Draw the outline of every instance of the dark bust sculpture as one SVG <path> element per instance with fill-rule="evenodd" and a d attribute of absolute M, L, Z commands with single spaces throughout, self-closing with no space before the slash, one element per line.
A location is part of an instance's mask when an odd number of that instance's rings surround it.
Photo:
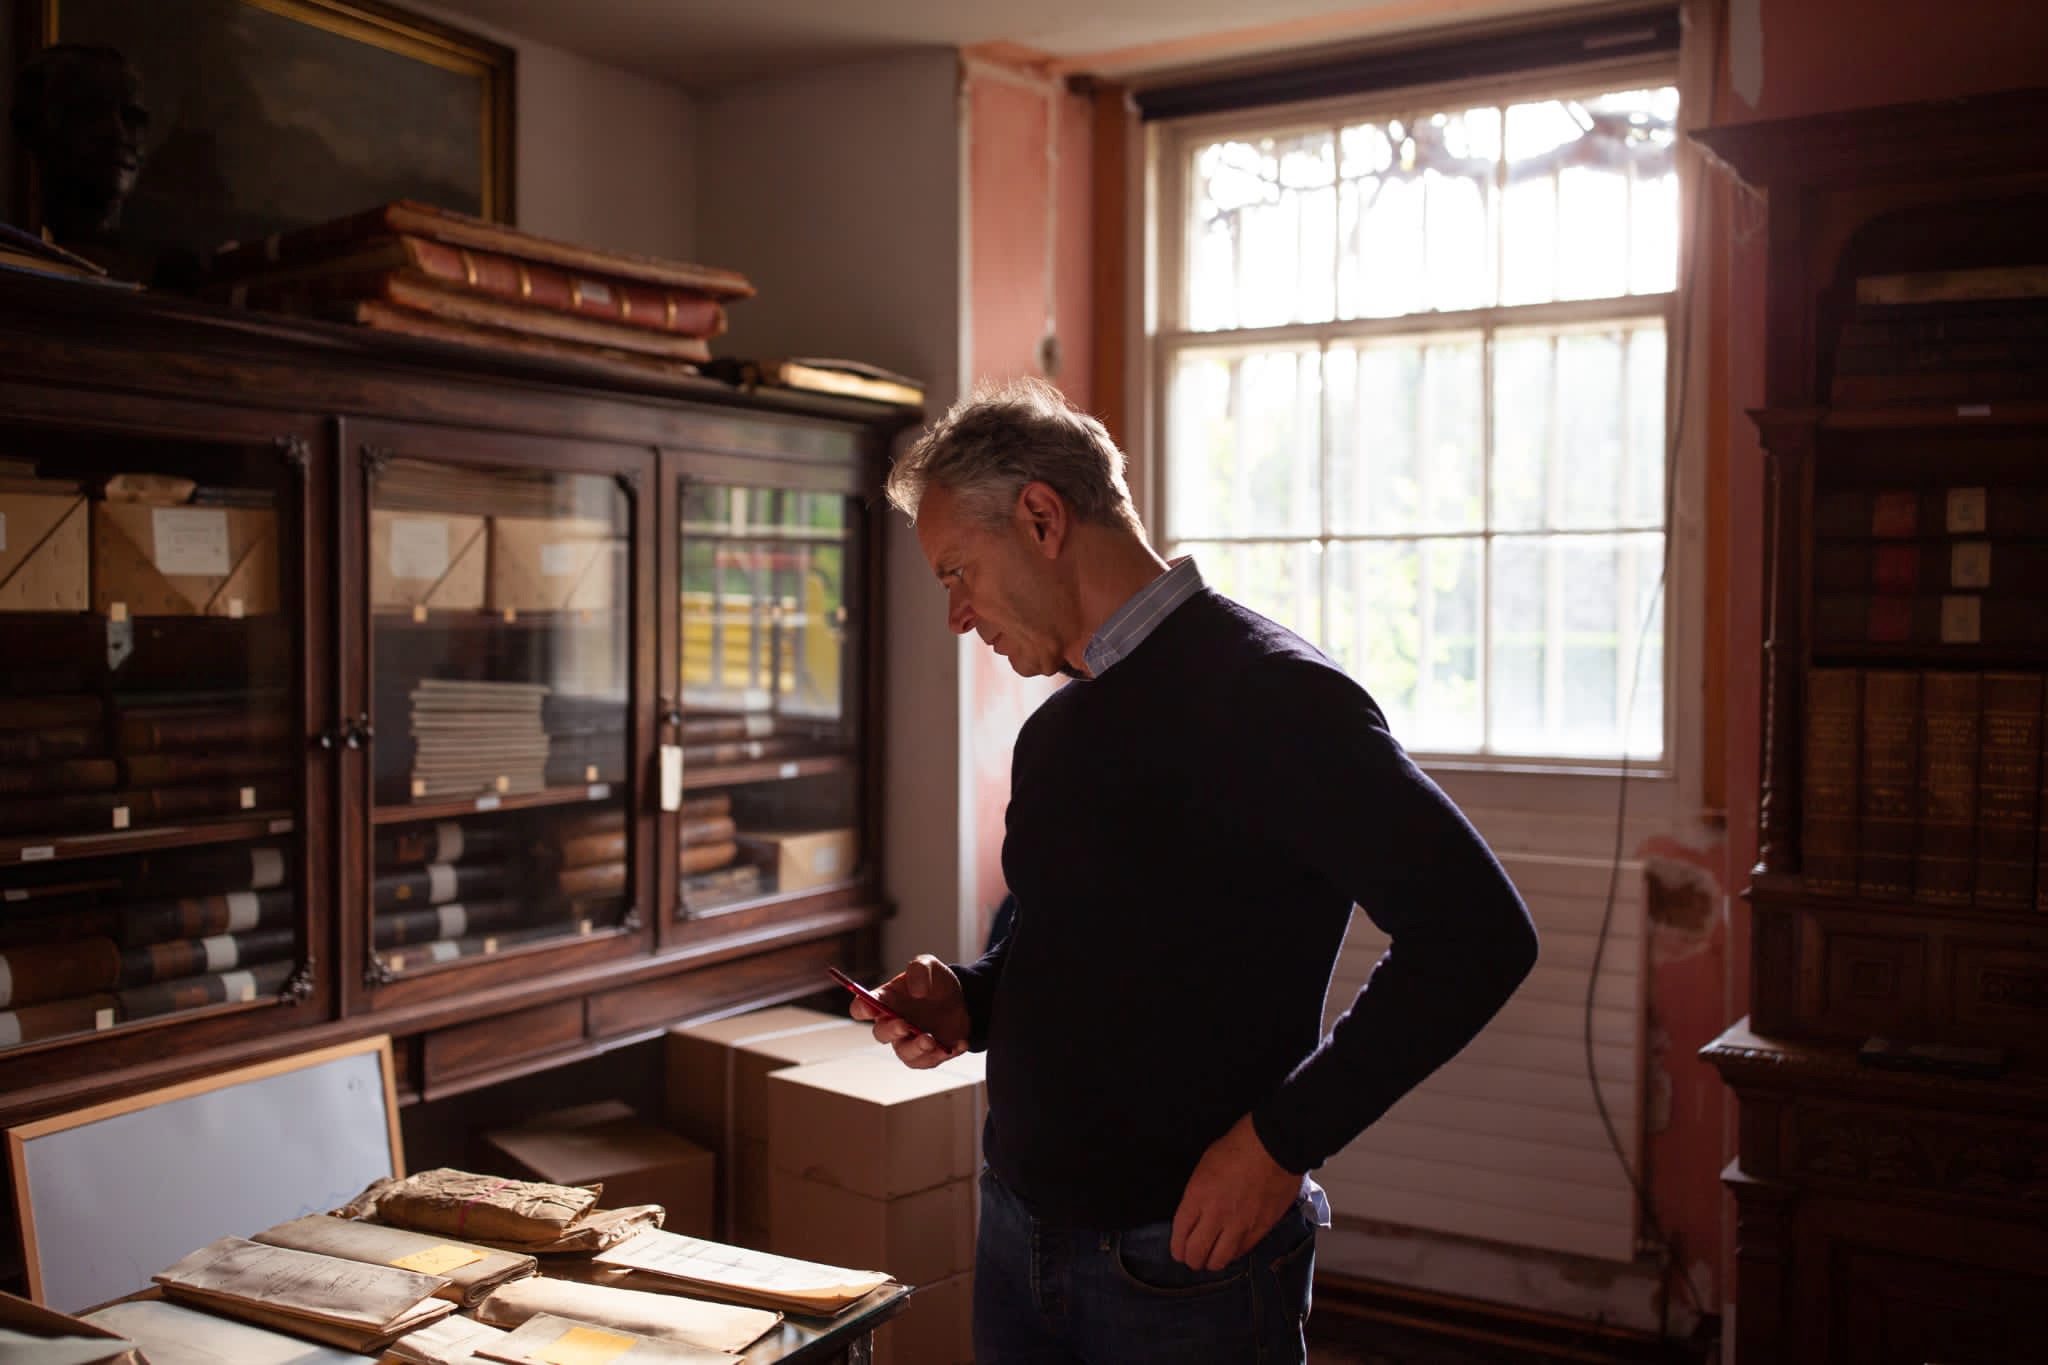
<path fill-rule="evenodd" d="M 118 244 L 122 205 L 136 184 L 148 116 L 141 102 L 141 80 L 119 52 L 109 47 L 59 43 L 36 53 L 18 72 L 10 118 L 13 132 L 35 162 L 44 227 L 58 244 L 72 249 L 111 248 Z"/>

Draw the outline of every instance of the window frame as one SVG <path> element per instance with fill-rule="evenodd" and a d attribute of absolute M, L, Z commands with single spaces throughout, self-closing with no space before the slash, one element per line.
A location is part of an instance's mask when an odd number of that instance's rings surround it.
<path fill-rule="evenodd" d="M 1684 529 L 1691 496 L 1684 439 L 1677 460 L 1669 458 L 1674 404 L 1688 359 L 1684 342 L 1687 238 L 1693 187 L 1684 157 L 1679 158 L 1679 257 L 1674 288 L 1667 292 L 1493 306 L 1478 309 L 1196 331 L 1185 327 L 1188 170 L 1193 146 L 1225 137 L 1285 137 L 1361 123 L 1471 107 L 1588 96 L 1681 82 L 1677 57 L 1670 54 L 1397 89 L 1152 122 L 1146 125 L 1145 225 L 1138 301 L 1143 320 L 1144 452 L 1140 510 L 1166 550 L 1171 474 L 1165 456 L 1174 360 L 1187 350 L 1303 346 L 1317 348 L 1394 336 L 1481 332 L 1602 322 L 1662 321 L 1665 339 L 1665 468 L 1663 626 L 1663 677 L 1636 684 L 1662 687 L 1660 754 L 1640 758 L 1641 737 L 1624 742 L 1628 757 L 1409 748 L 1412 757 L 1435 772 L 1627 775 L 1632 779 L 1674 780 L 1689 747 L 1677 714 L 1678 682 L 1699 660 L 1697 608 L 1686 591 L 1695 577 Z M 1242 537 L 1258 541 L 1332 541 L 1326 507 L 1322 525 L 1313 536 Z M 1491 345 L 1487 346 L 1483 422 L 1492 422 Z M 1500 535 L 1490 510 L 1474 535 L 1484 543 Z M 1492 443 L 1489 439 L 1481 472 L 1490 489 Z M 1330 454 L 1326 430 L 1318 452 L 1326 473 Z M 1440 538 L 1433 532 L 1358 540 Z M 1489 649 L 1482 643 L 1481 677 L 1487 681 Z M 1581 532 L 1540 532 L 1542 539 L 1568 538 Z M 1236 537 L 1194 537 L 1198 543 Z"/>

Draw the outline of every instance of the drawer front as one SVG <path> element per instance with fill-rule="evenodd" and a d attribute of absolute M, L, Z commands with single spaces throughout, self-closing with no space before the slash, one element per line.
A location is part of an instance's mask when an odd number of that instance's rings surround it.
<path fill-rule="evenodd" d="M 590 997 L 591 1036 L 598 1038 L 661 1026 L 743 1002 L 811 991 L 831 986 L 825 968 L 850 962 L 856 946 L 853 935 L 836 935 Z"/>
<path fill-rule="evenodd" d="M 577 1046 L 584 1036 L 582 999 L 572 999 L 476 1021 L 427 1034 L 422 1041 L 421 1084 L 429 1090 L 452 1079 L 485 1071 L 528 1057 Z"/>

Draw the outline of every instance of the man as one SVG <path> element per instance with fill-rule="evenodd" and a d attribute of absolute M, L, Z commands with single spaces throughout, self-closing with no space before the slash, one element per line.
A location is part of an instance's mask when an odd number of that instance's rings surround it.
<path fill-rule="evenodd" d="M 933 1036 L 883 1017 L 873 1030 L 911 1067 L 936 1066 L 968 1047 L 987 1048 L 989 1104 L 973 1330 L 980 1362 L 1302 1362 L 1316 1223 L 1328 1221 L 1320 1190 L 1305 1176 L 1473 1038 L 1531 969 L 1537 941 L 1520 898 L 1477 833 L 1396 744 L 1371 698 L 1308 643 L 1204 586 L 1192 560 L 1166 565 L 1147 544 L 1123 477 L 1123 457 L 1102 427 L 1041 382 L 983 392 L 953 408 L 890 473 L 888 497 L 913 517 L 921 547 L 947 594 L 950 628 L 974 632 L 1024 676 L 1063 672 L 1074 678 L 1027 720 L 1016 742 L 1002 866 L 1015 904 L 1010 930 L 977 963 L 953 966 L 922 955 L 880 989 L 884 1002 Z M 1323 1002 L 1354 901 L 1392 936 L 1392 947 L 1346 1015 L 1322 1037 Z"/>

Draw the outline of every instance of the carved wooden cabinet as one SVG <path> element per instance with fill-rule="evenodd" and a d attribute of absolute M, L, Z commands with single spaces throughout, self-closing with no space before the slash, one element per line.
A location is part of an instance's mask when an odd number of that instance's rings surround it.
<path fill-rule="evenodd" d="M 1753 913 L 1749 1015 L 1704 1051 L 1739 1098 L 1739 1155 L 1724 1176 L 1736 1199 L 1735 1361 L 1976 1364 L 2042 1358 L 2039 1306 L 2048 1299 L 2048 893 L 2041 871 L 2041 677 L 2048 672 L 2048 584 L 2027 567 L 2048 545 L 2048 299 L 2027 296 L 2048 262 L 2048 92 L 2015 94 L 1722 128 L 1697 135 L 1711 154 L 1767 199 L 1767 406 L 1754 414 L 1767 457 L 1760 856 L 1747 897 Z M 1870 1039 L 1990 1051 L 2007 1063 L 1999 1075 L 1894 1070 L 1862 1055 Z M 1985 1054 L 1944 1058 L 1966 1068 Z"/>
<path fill-rule="evenodd" d="M 374 1032 L 396 1037 L 402 1099 L 435 1098 L 652 1037 L 669 1023 L 817 992 L 827 966 L 872 967 L 879 919 L 880 477 L 893 438 L 917 413 L 859 401 L 655 378 L 301 323 L 12 273 L 0 281 L 0 1007 L 0 1125 L 195 1073 Z"/>

